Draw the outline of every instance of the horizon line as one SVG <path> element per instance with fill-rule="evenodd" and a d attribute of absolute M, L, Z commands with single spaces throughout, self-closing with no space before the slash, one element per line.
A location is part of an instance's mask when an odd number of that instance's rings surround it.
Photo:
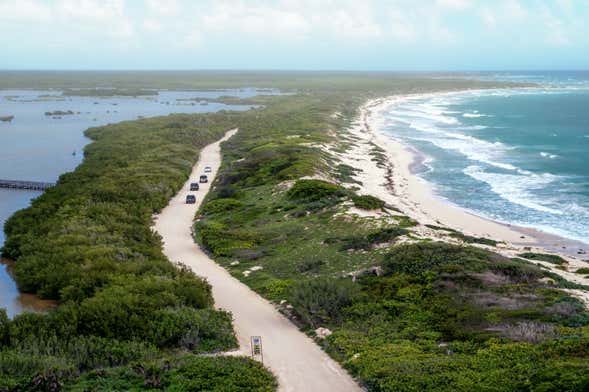
<path fill-rule="evenodd" d="M 349 69 L 299 69 L 277 68 L 246 68 L 242 69 L 236 68 L 177 68 L 179 69 L 169 68 L 139 69 L 127 68 L 69 68 L 56 68 L 38 69 L 32 68 L 20 69 L 0 68 L 0 72 L 295 72 L 350 73 L 388 73 L 411 74 L 422 74 L 435 73 L 439 74 L 450 73 L 482 73 L 505 72 L 589 72 L 589 68 L 566 68 L 544 69 L 527 69 L 523 68 L 517 69 L 472 69 L 424 70 L 365 70 L 359 69 L 355 70 Z"/>

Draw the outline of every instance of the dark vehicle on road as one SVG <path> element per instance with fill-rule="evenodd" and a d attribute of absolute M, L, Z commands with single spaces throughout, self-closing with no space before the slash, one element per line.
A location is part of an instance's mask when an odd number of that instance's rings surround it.
<path fill-rule="evenodd" d="M 212 172 L 212 168 L 209 166 L 205 166 L 204 171 L 206 173 L 210 173 Z"/>
<path fill-rule="evenodd" d="M 190 190 L 193 191 L 198 191 L 199 189 L 199 183 L 194 182 L 190 184 Z"/>
<path fill-rule="evenodd" d="M 195 204 L 196 202 L 196 197 L 193 195 L 187 195 L 186 198 L 186 204 Z"/>
<path fill-rule="evenodd" d="M 201 175 L 199 181 L 201 183 L 207 183 L 208 181 L 208 177 L 205 175 Z"/>

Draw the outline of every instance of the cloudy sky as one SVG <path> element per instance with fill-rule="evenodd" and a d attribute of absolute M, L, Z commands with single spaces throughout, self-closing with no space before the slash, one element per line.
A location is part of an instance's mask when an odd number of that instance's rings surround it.
<path fill-rule="evenodd" d="M 0 0 L 0 69 L 333 69 L 356 70 L 469 70 L 508 69 L 589 69 L 589 0 Z"/>

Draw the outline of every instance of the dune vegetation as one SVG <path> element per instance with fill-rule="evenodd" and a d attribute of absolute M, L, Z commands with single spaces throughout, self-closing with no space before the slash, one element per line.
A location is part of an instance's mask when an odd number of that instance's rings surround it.
<path fill-rule="evenodd" d="M 343 130 L 352 122 L 359 101 L 332 92 L 316 100 L 313 96 L 280 98 L 279 102 L 259 112 L 256 121 L 240 123 L 240 132 L 224 145 L 225 157 L 216 186 L 195 225 L 196 239 L 231 273 L 277 305 L 371 391 L 511 391 L 586 390 L 589 386 L 588 370 L 589 314 L 582 303 L 561 289 L 577 286 L 524 259 L 511 259 L 473 245 L 496 246 L 496 241 L 474 238 L 452 230 L 451 236 L 464 244 L 454 245 L 419 238 L 411 229 L 418 224 L 376 198 L 354 193 L 353 170 L 340 167 L 328 150 L 343 148 L 351 141 Z M 351 207 L 383 213 L 372 217 L 348 213 Z"/>
<path fill-rule="evenodd" d="M 219 138 L 228 129 L 239 127 L 240 131 L 223 145 L 224 155 L 220 173 L 195 222 L 195 239 L 229 272 L 276 305 L 371 391 L 512 391 L 587 390 L 589 386 L 589 315 L 581 303 L 561 289 L 576 286 L 526 260 L 507 258 L 480 248 L 474 239 L 456 232 L 465 245 L 451 245 L 417 237 L 412 229 L 419 224 L 379 199 L 355 192 L 354 168 L 340 164 L 329 151 L 354 142 L 346 132 L 364 99 L 380 95 L 491 86 L 481 82 L 382 75 L 289 75 L 278 73 L 263 78 L 257 74 L 202 75 L 142 74 L 130 78 L 106 73 L 89 75 L 83 85 L 76 83 L 85 75 L 39 75 L 40 87 L 86 87 L 110 77 L 117 88 L 195 88 L 241 86 L 299 88 L 298 94 L 258 98 L 259 108 L 244 112 L 171 116 L 133 121 L 87 130 L 94 142 L 86 148 L 84 163 L 7 222 L 4 254 L 16 260 L 16 278 L 21 290 L 59 301 L 59 307 L 45 314 L 22 314 L 12 320 L 0 316 L 0 390 L 200 390 L 275 390 L 277 381 L 261 365 L 248 359 L 199 355 L 233 349 L 236 345 L 229 314 L 213 309 L 210 285 L 184 268 L 175 266 L 162 255 L 161 240 L 151 231 L 152 215 L 161 209 L 185 181 L 201 147 Z M 11 80 L 12 76 L 0 80 L 0 88 Z M 349 214 L 353 207 L 367 215 Z"/>

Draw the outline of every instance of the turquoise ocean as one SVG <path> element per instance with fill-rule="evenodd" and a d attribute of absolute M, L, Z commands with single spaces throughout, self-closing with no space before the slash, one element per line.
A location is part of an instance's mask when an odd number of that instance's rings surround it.
<path fill-rule="evenodd" d="M 422 96 L 390 106 L 383 111 L 384 120 L 383 131 L 420 152 L 419 163 L 414 166 L 415 173 L 432 184 L 438 197 L 481 216 L 502 222 L 536 229 L 572 240 L 589 243 L 589 72 L 508 72 L 466 76 L 480 79 L 535 83 L 539 87 L 473 91 Z"/>

